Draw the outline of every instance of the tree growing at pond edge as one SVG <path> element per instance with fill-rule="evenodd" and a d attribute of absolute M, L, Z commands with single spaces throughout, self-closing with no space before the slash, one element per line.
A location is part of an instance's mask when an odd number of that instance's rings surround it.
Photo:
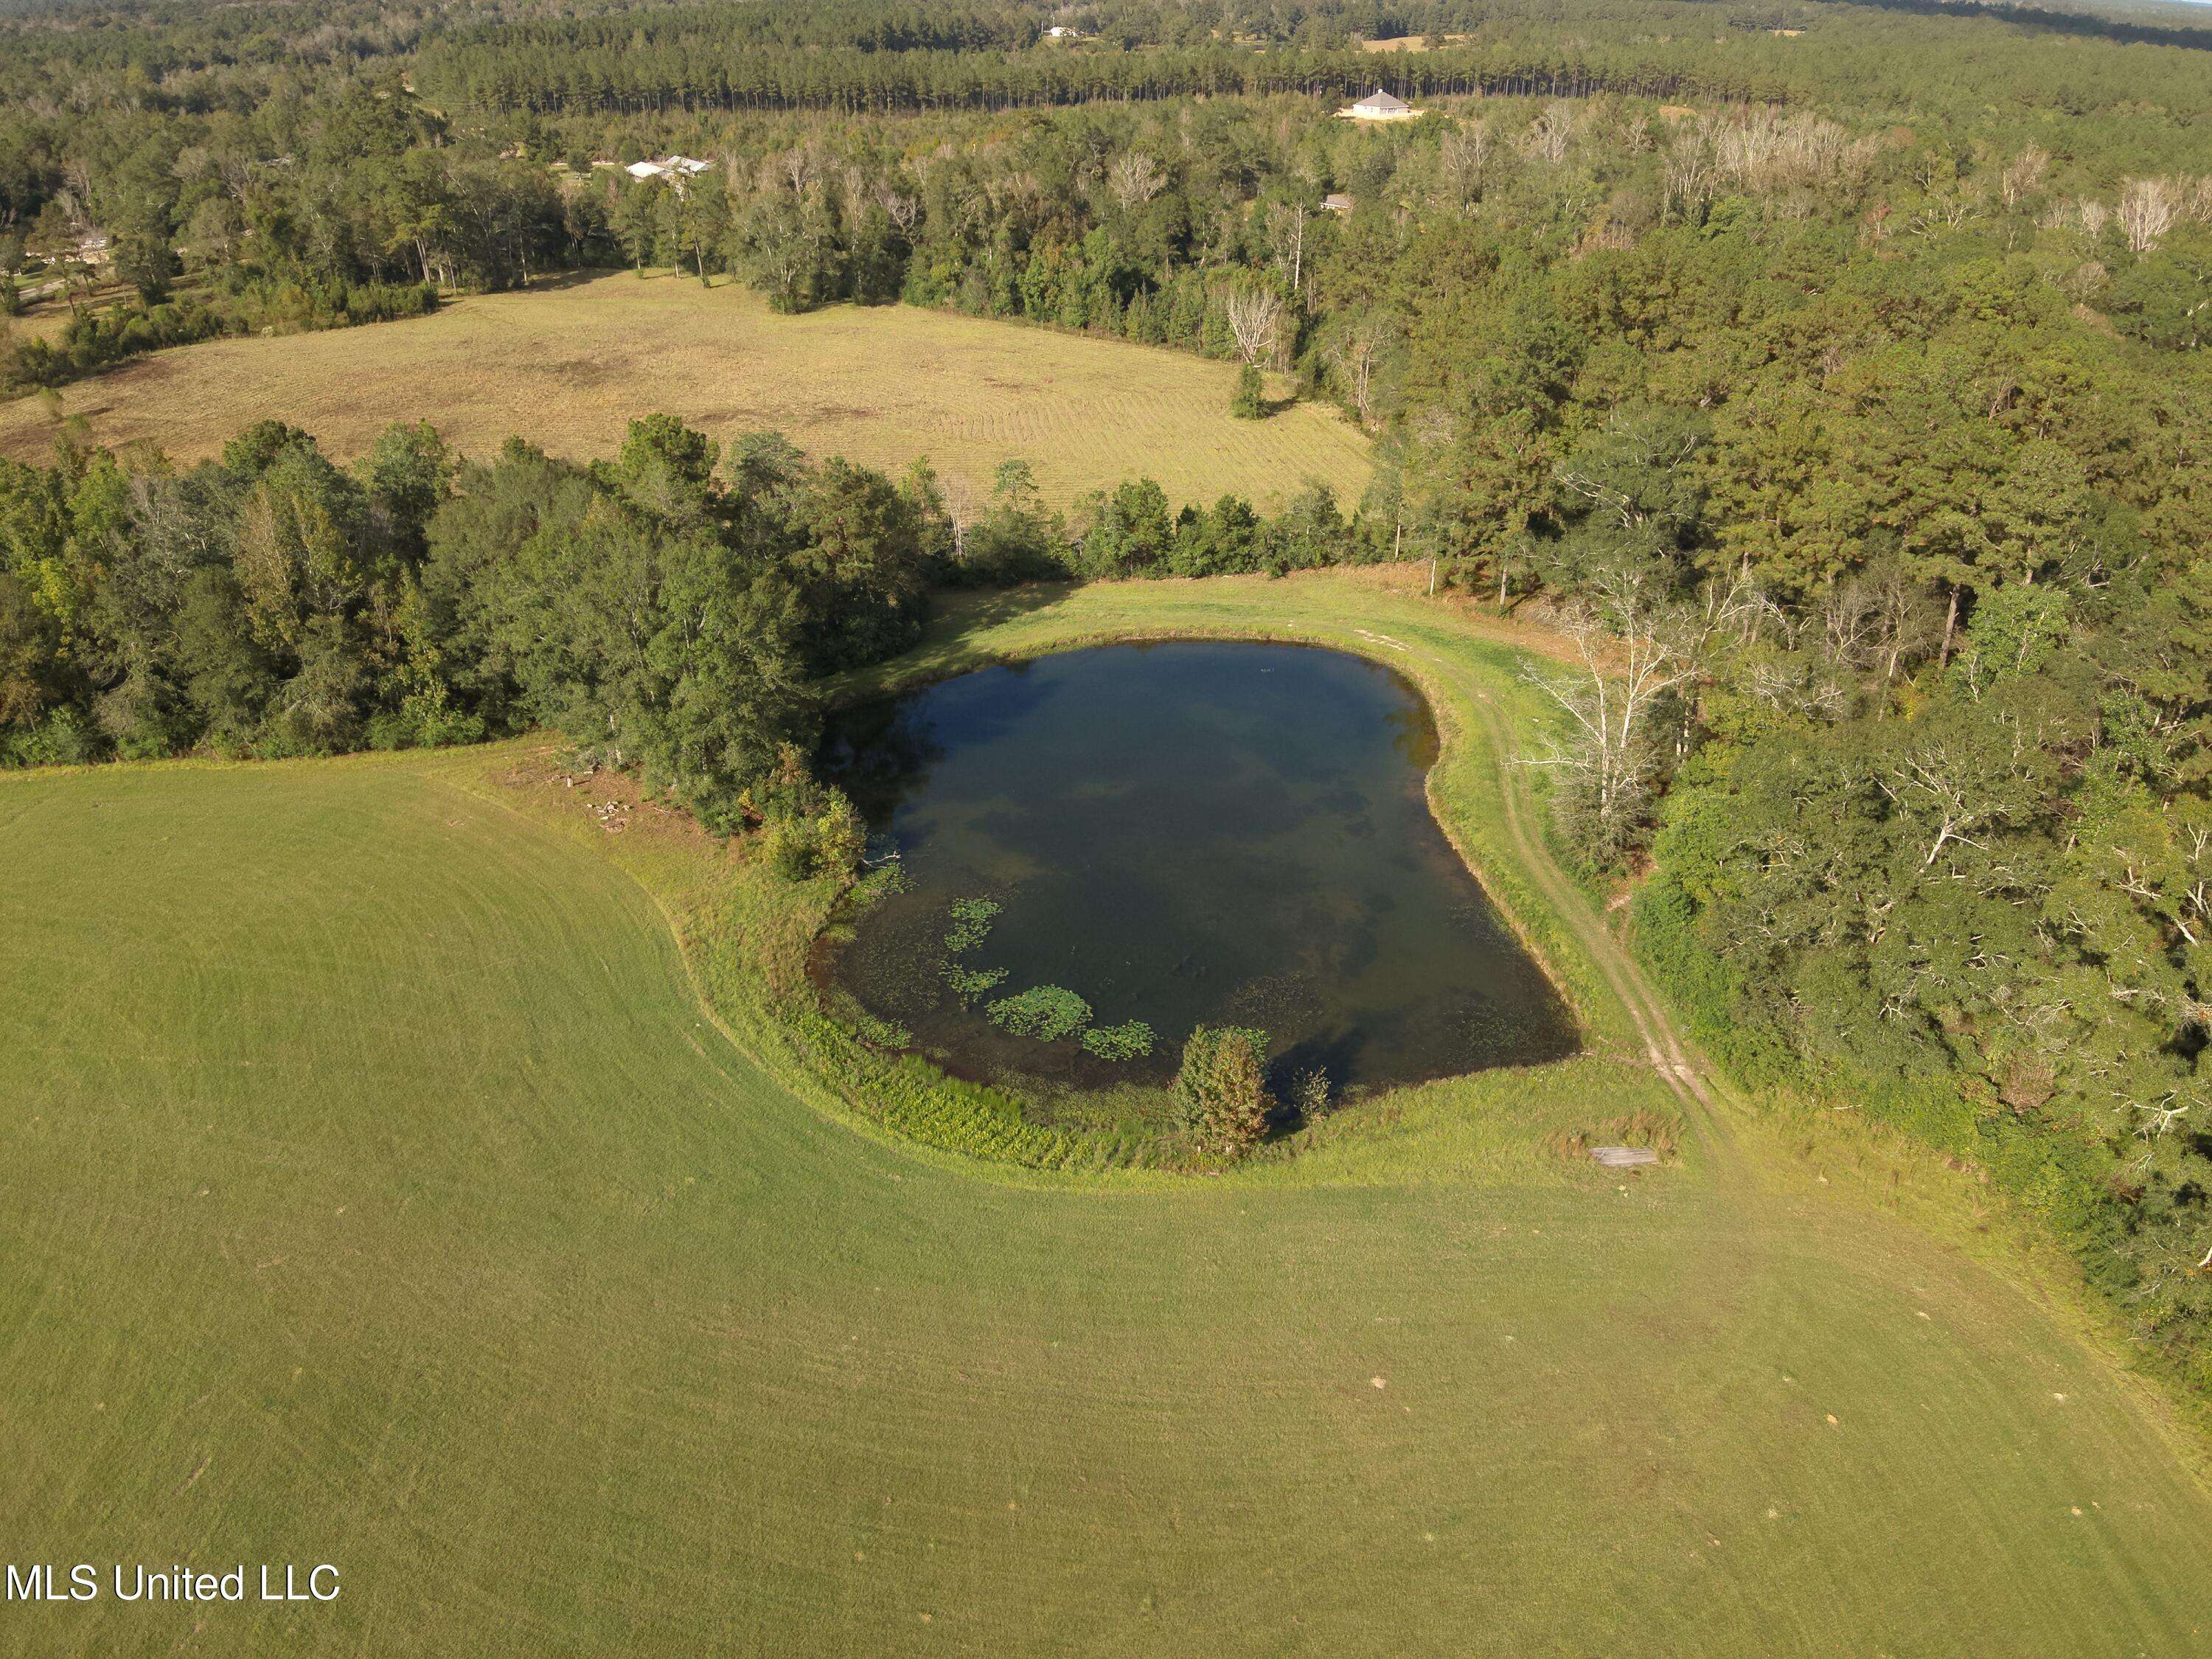
<path fill-rule="evenodd" d="M 1273 1103 L 1264 1079 L 1266 1033 L 1245 1027 L 1195 1027 L 1186 1042 L 1175 1091 L 1180 1105 L 1182 1125 L 1201 1153 L 1226 1161 L 1241 1157 L 1260 1140 Z"/>

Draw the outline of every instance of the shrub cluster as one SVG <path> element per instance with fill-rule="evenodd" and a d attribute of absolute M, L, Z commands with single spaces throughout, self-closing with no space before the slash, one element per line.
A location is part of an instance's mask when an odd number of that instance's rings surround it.
<path fill-rule="evenodd" d="M 1200 1026 L 1194 1028 L 1185 1044 L 1175 1090 L 1181 1110 L 1182 1126 L 1200 1154 L 1224 1162 L 1241 1157 L 1261 1141 L 1273 1103 L 1265 1080 L 1266 1034 L 1252 1028 Z"/>

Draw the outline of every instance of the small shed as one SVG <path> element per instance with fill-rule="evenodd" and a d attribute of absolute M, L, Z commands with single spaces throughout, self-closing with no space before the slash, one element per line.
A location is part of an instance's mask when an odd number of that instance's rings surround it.
<path fill-rule="evenodd" d="M 1348 215 L 1352 210 L 1354 205 L 1353 198 L 1345 193 L 1333 193 L 1324 197 L 1322 205 L 1326 211 L 1340 216 Z"/>

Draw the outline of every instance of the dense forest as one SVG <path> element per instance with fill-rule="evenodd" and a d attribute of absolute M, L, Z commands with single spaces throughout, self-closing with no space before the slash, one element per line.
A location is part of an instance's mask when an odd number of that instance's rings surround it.
<path fill-rule="evenodd" d="M 1146 341 L 1285 371 L 1373 433 L 1382 466 L 1364 503 L 1310 494 L 1272 521 L 1237 501 L 1182 513 L 1139 480 L 1057 521 L 1014 465 L 985 516 L 956 520 L 924 469 L 896 483 L 757 437 L 720 456 L 697 434 L 647 420 L 616 462 L 577 468 L 517 445 L 466 462 L 410 428 L 348 471 L 295 432 L 258 428 L 196 471 L 66 442 L 52 467 L 0 470 L 0 743 L 17 763 L 208 750 L 270 755 L 459 740 L 544 721 L 670 789 L 719 828 L 769 822 L 795 871 L 850 855 L 850 811 L 805 775 L 816 680 L 909 641 L 932 583 L 1290 569 L 1355 558 L 1421 560 L 1443 586 L 1544 617 L 1586 647 L 1589 672 L 1547 678 L 1562 734 L 1545 766 L 1561 846 L 1597 884 L 1632 884 L 1637 939 L 1716 1054 L 1747 1079 L 1854 1105 L 1972 1162 L 2069 1243 L 2150 1350 L 2212 1390 L 2212 1106 L 2201 1078 L 2212 928 L 2212 40 L 2172 17 L 1776 3 L 892 5 L 811 6 L 58 9 L 0 21 L 0 299 L 53 287 L 83 313 L 55 338 L 12 342 L 0 380 L 53 386 L 144 346 L 228 330 L 364 322 L 567 264 L 735 273 L 781 308 L 899 301 Z M 1340 97 L 1380 82 L 1431 106 L 1421 118 L 1371 130 L 1334 118 Z M 714 163 L 681 185 L 605 166 L 676 151 Z M 131 298 L 102 310 L 87 244 L 101 237 Z M 1407 35 L 1431 50 L 1367 54 L 1360 40 Z"/>
<path fill-rule="evenodd" d="M 1381 162 L 1439 142 L 1382 140 L 1348 153 L 1328 116 L 1346 95 L 1383 82 L 1415 99 L 1482 94 L 1498 113 L 1449 153 L 1459 189 L 1475 148 L 1491 173 L 1543 100 L 1571 103 L 1577 131 L 1571 167 L 1577 190 L 1632 191 L 1662 217 L 1668 164 L 1701 191 L 1724 145 L 1693 156 L 1683 115 L 1800 118 L 1881 155 L 1866 200 L 1893 214 L 1946 175 L 1983 194 L 2021 157 L 2048 156 L 2050 192 L 2108 215 L 2131 179 L 2169 185 L 2198 173 L 2208 32 L 2014 9 L 2012 22 L 1799 0 L 1748 11 L 1697 0 L 1382 5 L 1310 0 L 1251 7 L 1012 3 L 947 10 L 850 0 L 834 6 L 390 9 L 69 5 L 0 20 L 0 313 L 37 295 L 69 304 L 66 328 L 0 340 L 0 391 L 64 384 L 135 352 L 222 334 L 343 325 L 422 311 L 442 291 L 512 288 L 545 269 L 651 261 L 745 272 L 789 303 L 897 295 L 922 249 L 939 265 L 961 216 L 1014 215 L 987 278 L 1005 287 L 1036 248 L 1065 261 L 1090 230 L 1127 231 L 1099 208 L 1100 167 L 1122 161 L 1114 193 L 1164 197 L 1104 281 L 1154 312 L 1193 303 L 1164 293 L 1176 270 L 1251 263 L 1253 240 L 1226 222 L 1255 205 L 1312 214 L 1329 193 L 1375 198 Z M 633 185 L 617 165 L 676 149 L 717 162 L 720 190 Z M 1139 318 L 1132 331 L 1195 344 L 1200 324 Z M 944 299 L 947 273 L 927 270 L 908 297 Z M 95 304 L 104 277 L 125 285 L 128 304 Z M 1366 53 L 1370 39 L 1401 39 L 1429 50 Z"/>

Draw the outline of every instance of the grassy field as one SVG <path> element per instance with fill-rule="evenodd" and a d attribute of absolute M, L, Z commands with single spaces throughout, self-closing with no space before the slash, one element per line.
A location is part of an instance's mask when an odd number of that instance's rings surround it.
<path fill-rule="evenodd" d="M 518 431 L 553 452 L 580 458 L 611 453 L 634 416 L 665 410 L 720 438 L 756 428 L 779 428 L 805 448 L 894 471 L 926 454 L 951 483 L 979 495 L 1000 461 L 1025 458 L 1054 501 L 1148 473 L 1179 503 L 1237 492 L 1267 507 L 1317 477 L 1355 503 L 1370 474 L 1367 446 L 1353 426 L 1322 405 L 1295 405 L 1258 422 L 1231 417 L 1233 367 L 1136 345 L 902 307 L 833 309 L 778 318 L 745 289 L 660 274 L 644 281 L 625 272 L 520 294 L 462 298 L 429 318 L 291 337 L 216 341 L 155 354 L 64 389 L 65 412 L 84 416 L 102 441 L 149 441 L 181 459 L 204 459 L 252 420 L 277 417 L 314 432 L 337 457 L 359 453 L 391 420 L 428 419 L 465 452 L 485 456 Z M 33 460 L 49 453 L 53 422 L 35 398 L 0 404 L 0 453 Z"/>
<path fill-rule="evenodd" d="M 904 671 L 1155 629 L 1315 637 L 1393 657 L 1431 689 L 1448 740 L 1431 797 L 1577 997 L 1598 1052 L 1565 1067 L 1408 1093 L 1307 1158 L 1212 1181 L 1097 1178 L 1073 1187 L 965 1167 L 857 1132 L 756 1021 L 740 965 L 789 922 L 751 869 L 648 813 L 610 835 L 532 747 L 246 767 L 189 763 L 0 779 L 0 996 L 11 1041 L 0 1092 L 0 1530 L 15 1559 L 337 1563 L 345 1589 L 329 1607 L 0 1606 L 0 1650 L 33 1652 L 747 1650 L 895 1651 L 2191 1653 L 2207 1647 L 2212 1505 L 2156 1401 L 2086 1334 L 2061 1282 L 1995 1270 L 1945 1171 L 1690 1097 L 1685 1160 L 1630 1182 L 1534 1151 L 1539 1130 L 1663 1085 L 1638 1057 L 1669 1046 L 1650 1004 L 1528 836 L 1525 783 L 1494 751 L 1528 713 L 1484 625 L 1368 579 L 1085 588 L 957 612 Z"/>

